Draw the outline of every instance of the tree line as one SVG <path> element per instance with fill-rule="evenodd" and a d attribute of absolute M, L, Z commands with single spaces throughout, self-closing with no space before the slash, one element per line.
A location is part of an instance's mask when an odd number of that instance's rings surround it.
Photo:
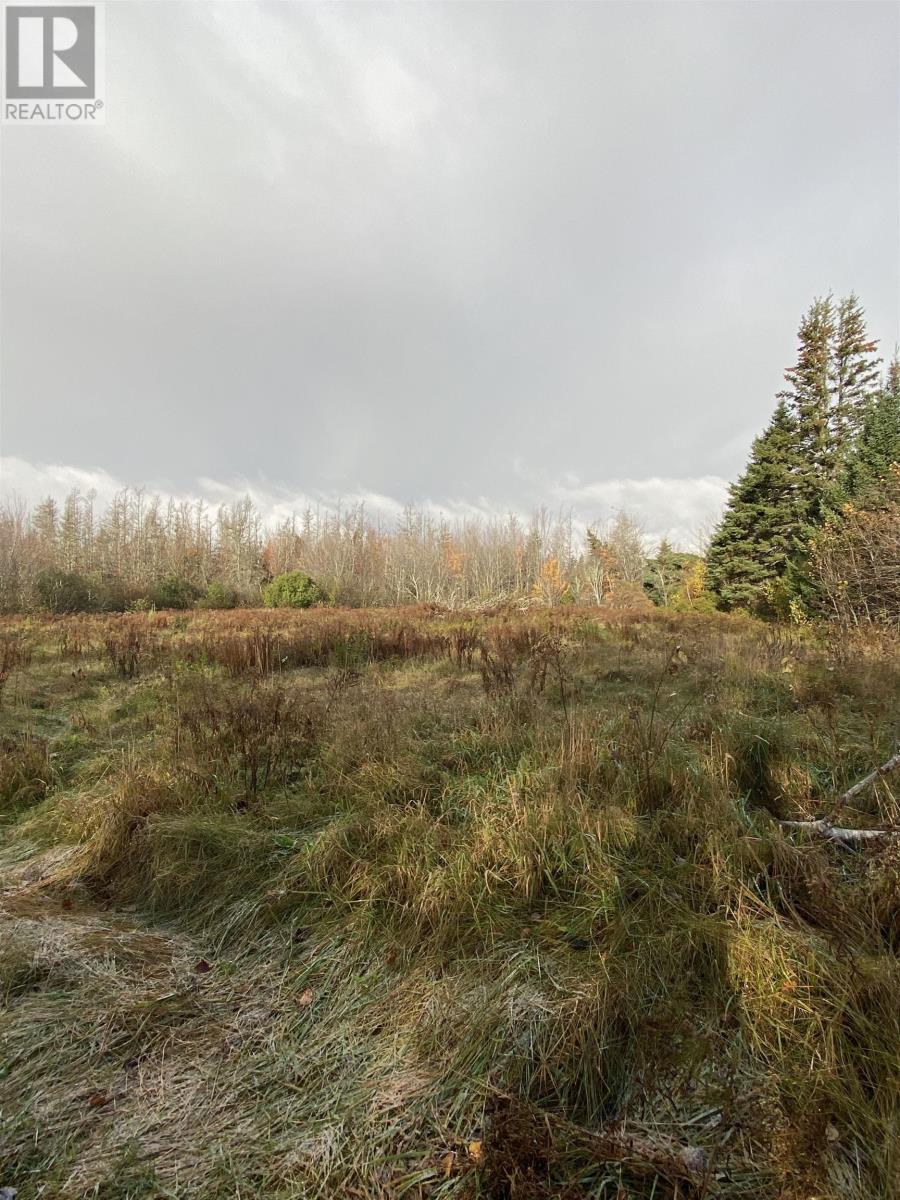
<path fill-rule="evenodd" d="M 99 512 L 93 496 L 74 490 L 61 505 L 48 498 L 33 508 L 11 501 L 0 507 L 0 610 L 117 611 L 132 608 L 226 607 L 295 602 L 284 598 L 302 596 L 320 603 L 355 606 L 433 603 L 449 606 L 482 605 L 518 599 L 551 605 L 565 603 L 632 605 L 651 602 L 689 606 L 697 600 L 696 555 L 680 554 L 664 542 L 656 556 L 648 556 L 648 539 L 638 522 L 622 512 L 584 538 L 569 515 L 537 511 L 528 522 L 517 518 L 448 520 L 409 506 L 391 526 L 370 517 L 363 506 L 303 512 L 269 529 L 249 498 L 211 511 L 203 501 L 166 501 L 138 490 L 124 490 Z M 314 586 L 286 576 L 305 574 Z"/>
<path fill-rule="evenodd" d="M 727 508 L 707 550 L 707 583 L 721 609 L 743 608 L 767 617 L 831 617 L 849 621 L 900 621 L 900 362 L 896 354 L 884 374 L 858 298 L 853 294 L 836 302 L 831 295 L 814 301 L 800 323 L 796 362 L 785 371 L 785 382 L 766 430 L 754 441 L 745 471 L 731 487 Z"/>

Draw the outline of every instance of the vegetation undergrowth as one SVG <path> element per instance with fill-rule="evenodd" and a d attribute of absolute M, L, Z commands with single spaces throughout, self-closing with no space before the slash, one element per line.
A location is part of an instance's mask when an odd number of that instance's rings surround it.
<path fill-rule="evenodd" d="M 896 1197 L 900 1177 L 900 856 L 896 841 L 872 842 L 857 852 L 785 830 L 778 819 L 824 815 L 855 828 L 898 821 L 898 796 L 887 776 L 843 806 L 834 798 L 892 752 L 897 735 L 900 653 L 889 636 L 769 627 L 743 616 L 575 609 L 459 615 L 424 609 L 221 611 L 7 619 L 2 631 L 9 666 L 0 703 L 2 869 L 0 960 L 0 1185 L 19 1188 L 19 1198 L 184 1196 L 585 1198 Z"/>

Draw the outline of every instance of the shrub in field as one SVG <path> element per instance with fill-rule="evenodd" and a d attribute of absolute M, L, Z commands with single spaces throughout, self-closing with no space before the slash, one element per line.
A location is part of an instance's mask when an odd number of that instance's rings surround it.
<path fill-rule="evenodd" d="M 120 580 L 113 577 L 90 582 L 90 609 L 102 612 L 123 612 L 127 610 L 129 605 L 129 598 L 125 588 Z"/>
<path fill-rule="evenodd" d="M 323 602 L 326 598 L 320 587 L 311 577 L 300 571 L 294 571 L 279 575 L 266 586 L 263 592 L 263 603 L 267 607 L 307 608 Z"/>
<path fill-rule="evenodd" d="M 170 609 L 185 609 L 193 607 L 200 594 L 198 589 L 191 583 L 182 577 L 175 575 L 169 575 L 153 588 L 149 597 L 152 603 L 157 608 Z"/>
<path fill-rule="evenodd" d="M 900 625 L 900 463 L 890 472 L 878 495 L 867 509 L 847 502 L 837 518 L 825 526 L 813 542 L 810 567 L 819 598 L 819 609 L 849 626 L 863 622 Z"/>
<path fill-rule="evenodd" d="M 230 776 L 242 791 L 243 799 L 253 798 L 269 784 L 288 780 L 304 763 L 315 740 L 316 722 L 308 709 L 280 688 L 259 688 L 254 686 L 234 693 L 217 694 L 205 689 L 179 703 L 176 716 L 175 749 L 179 762 L 185 749 L 190 748 L 194 767 L 201 778 L 210 772 L 217 781 Z"/>
<path fill-rule="evenodd" d="M 96 606 L 92 600 L 90 584 L 83 576 L 73 573 L 56 570 L 46 570 L 39 574 L 35 583 L 35 589 L 40 605 L 54 614 L 66 614 L 90 610 Z"/>
<path fill-rule="evenodd" d="M 216 610 L 231 609 L 236 607 L 238 599 L 236 590 L 219 581 L 213 581 L 208 586 L 205 593 L 197 602 L 197 608 Z"/>

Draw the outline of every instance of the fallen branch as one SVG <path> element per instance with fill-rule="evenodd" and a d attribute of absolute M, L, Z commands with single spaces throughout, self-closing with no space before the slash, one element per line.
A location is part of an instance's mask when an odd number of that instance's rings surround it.
<path fill-rule="evenodd" d="M 873 782 L 900 766 L 900 753 L 897 753 L 845 792 L 840 798 L 841 802 L 849 801 Z"/>
<path fill-rule="evenodd" d="M 801 829 L 805 831 L 823 836 L 846 846 L 855 846 L 860 843 L 885 837 L 897 836 L 900 830 L 895 828 L 881 829 L 859 829 L 839 827 L 824 819 L 793 821 L 783 820 L 778 823 L 783 827 Z"/>
<path fill-rule="evenodd" d="M 897 836 L 900 832 L 899 828 L 871 829 L 856 829 L 835 826 L 826 818 L 795 821 L 782 820 L 778 823 L 783 827 L 800 829 L 826 837 L 833 841 L 846 846 L 856 846 L 863 842 L 885 837 Z M 900 753 L 897 753 L 854 785 L 839 797 L 838 803 L 844 803 L 850 800 L 875 781 L 900 766 Z"/>

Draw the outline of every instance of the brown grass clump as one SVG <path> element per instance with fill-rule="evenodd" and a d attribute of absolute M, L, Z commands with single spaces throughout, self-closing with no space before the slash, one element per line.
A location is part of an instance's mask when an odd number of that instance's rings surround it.
<path fill-rule="evenodd" d="M 2 701 L 4 688 L 12 672 L 27 666 L 31 662 L 32 652 L 32 647 L 28 639 L 21 632 L 11 630 L 0 635 L 0 701 Z"/>

